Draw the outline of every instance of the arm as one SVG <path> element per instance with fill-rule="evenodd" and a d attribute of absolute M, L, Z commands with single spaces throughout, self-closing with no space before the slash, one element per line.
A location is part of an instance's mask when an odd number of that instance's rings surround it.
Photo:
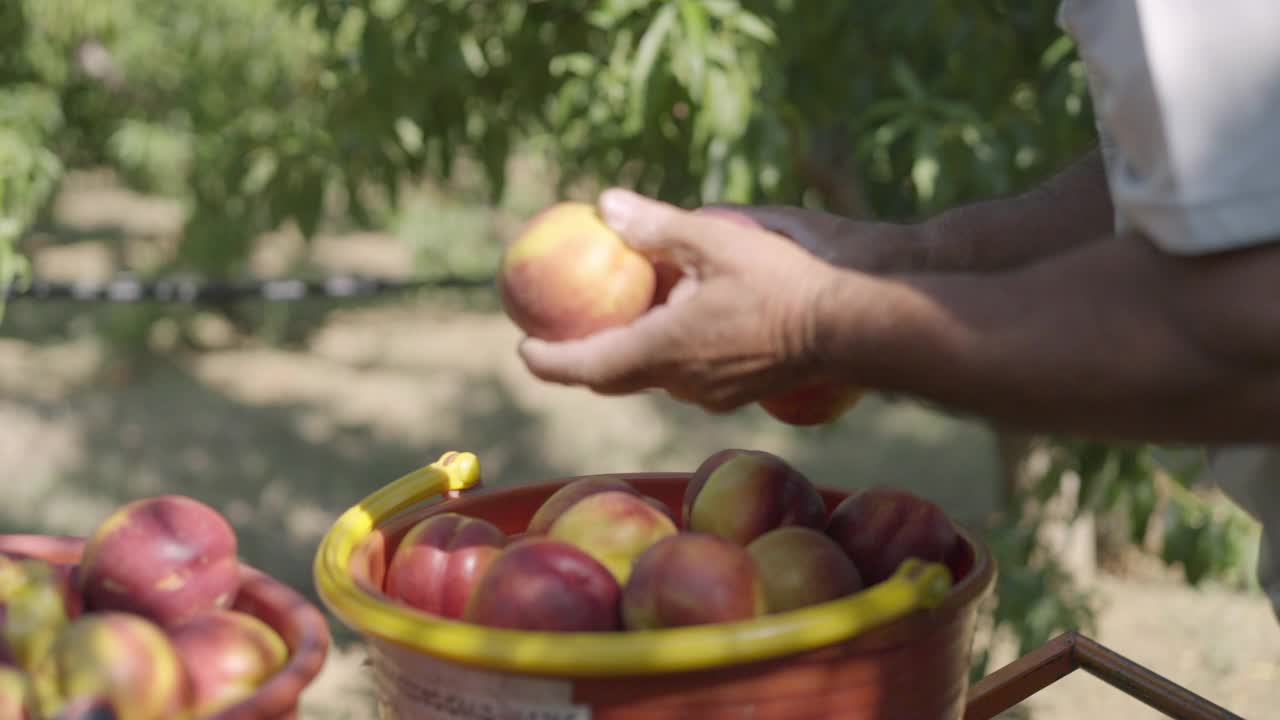
<path fill-rule="evenodd" d="M 1036 430 L 1160 442 L 1280 442 L 1280 306 L 1275 302 L 1280 281 L 1280 244 L 1211 258 L 1183 258 L 1162 254 L 1141 238 L 1123 237 L 1089 244 L 1015 271 L 991 275 L 938 275 L 879 278 L 840 272 L 818 306 L 811 335 L 824 366 L 843 369 L 850 381 L 911 394 L 968 412 L 985 415 Z"/>
<path fill-rule="evenodd" d="M 1099 237 L 1112 230 L 1113 212 L 1102 159 L 1096 149 L 1041 185 L 1020 195 L 959 207 L 917 224 L 861 221 L 801 208 L 730 206 L 787 237 L 815 255 L 839 267 L 875 273 L 913 272 L 986 272 L 1009 268 L 1035 261 Z"/>
<path fill-rule="evenodd" d="M 1095 149 L 1046 182 L 1021 195 L 963 206 L 945 212 L 915 227 L 919 237 L 914 256 L 905 270 L 928 272 L 985 272 L 1011 268 L 1040 260 L 1104 236 L 1112 230 L 1114 213 L 1108 189 L 1104 165 L 1099 151 Z"/>

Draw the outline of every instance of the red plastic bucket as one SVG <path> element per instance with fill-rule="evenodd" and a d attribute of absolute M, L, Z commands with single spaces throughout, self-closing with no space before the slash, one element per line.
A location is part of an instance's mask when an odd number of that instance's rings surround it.
<path fill-rule="evenodd" d="M 241 564 L 241 583 L 233 608 L 257 617 L 280 634 L 289 651 L 289 659 L 284 667 L 260 686 L 252 696 L 211 716 L 207 720 L 292 720 L 297 717 L 300 695 L 321 670 L 331 641 L 328 627 L 322 612 L 295 590 L 258 570 Z M 31 557 L 62 565 L 76 565 L 80 561 L 85 542 L 83 538 L 47 535 L 0 535 L 0 552 Z"/>
<path fill-rule="evenodd" d="M 636 633 L 532 633 L 489 629 L 433 617 L 393 603 L 378 591 L 390 551 L 410 526 L 428 515 L 450 511 L 483 518 L 518 536 L 542 502 L 574 477 L 507 489 L 479 490 L 424 506 L 423 502 L 479 482 L 474 457 L 454 453 L 384 488 L 344 514 L 325 537 L 315 560 L 320 595 L 337 616 L 368 640 L 382 718 L 554 718 L 558 720 L 750 719 L 755 720 L 960 720 L 965 708 L 971 646 L 978 605 L 993 585 L 995 568 L 986 546 L 968 533 L 946 565 L 954 581 L 930 607 L 908 607 L 909 570 L 850 598 L 739 623 Z M 689 474 L 619 474 L 638 489 L 678 511 Z M 850 493 L 820 487 L 829 510 Z"/>

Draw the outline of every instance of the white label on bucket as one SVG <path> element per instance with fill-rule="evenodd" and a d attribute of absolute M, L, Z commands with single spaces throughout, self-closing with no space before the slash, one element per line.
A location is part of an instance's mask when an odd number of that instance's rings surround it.
<path fill-rule="evenodd" d="M 389 643 L 373 641 L 369 645 L 369 653 L 375 676 L 380 720 L 591 720 L 590 707 L 572 703 L 572 683 L 568 681 L 496 672 L 473 668 L 426 656 Z"/>

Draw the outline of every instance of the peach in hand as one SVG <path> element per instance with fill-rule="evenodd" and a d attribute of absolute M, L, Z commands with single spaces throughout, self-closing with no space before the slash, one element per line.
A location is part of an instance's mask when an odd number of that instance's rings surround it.
<path fill-rule="evenodd" d="M 584 337 L 610 327 L 628 324 L 649 309 L 655 296 L 656 274 L 652 261 L 632 248 L 603 222 L 594 206 L 583 202 L 560 202 L 540 212 L 527 223 L 518 237 L 505 249 L 498 275 L 498 289 L 505 312 L 517 326 L 530 336 L 546 340 L 563 340 Z"/>
<path fill-rule="evenodd" d="M 803 427 L 821 425 L 833 422 L 856 404 L 864 394 L 862 390 L 844 383 L 822 380 L 803 384 L 760 401 L 761 407 L 776 419 L 791 425 Z"/>

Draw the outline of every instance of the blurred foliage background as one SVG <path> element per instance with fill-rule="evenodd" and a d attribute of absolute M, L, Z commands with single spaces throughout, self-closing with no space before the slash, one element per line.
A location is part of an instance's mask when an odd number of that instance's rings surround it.
<path fill-rule="evenodd" d="M 184 273 L 211 280 L 243 279 L 253 237 L 290 226 L 309 239 L 324 227 L 397 229 L 421 210 L 405 199 L 405 188 L 428 179 L 455 202 L 504 202 L 513 157 L 536 162 L 554 181 L 547 195 L 511 209 L 526 214 L 554 195 L 587 195 L 602 183 L 622 183 L 686 206 L 715 201 L 798 204 L 866 218 L 911 221 L 955 204 L 1021 191 L 1062 167 L 1094 144 L 1094 130 L 1084 74 L 1071 42 L 1053 22 L 1056 3 L 748 0 L 534 0 L 522 3 L 462 0 L 8 0 L 0 5 L 0 279 L 20 283 L 28 276 L 22 248 L 32 228 L 48 221 L 49 204 L 66 169 L 106 166 L 137 190 L 179 199 L 185 211 L 180 243 L 162 261 L 129 269 L 145 277 Z M 1187 581 L 1251 582 L 1253 525 L 1199 482 L 1194 452 L 1114 446 L 1067 438 L 1034 438 L 1011 458 L 1006 506 L 986 530 L 1002 564 L 990 618 L 1026 651 L 1063 628 L 1090 628 L 1091 596 L 1062 567 L 1041 526 L 1094 515 L 1099 548 L 1138 548 L 1182 568 Z M 418 249 L 419 273 L 492 273 L 499 250 L 487 228 L 445 216 L 447 205 L 431 219 L 437 231 L 402 234 Z M 161 312 L 138 310 L 107 330 L 135 344 Z M 1075 499 L 1059 518 L 1051 501 L 1069 486 Z"/>

